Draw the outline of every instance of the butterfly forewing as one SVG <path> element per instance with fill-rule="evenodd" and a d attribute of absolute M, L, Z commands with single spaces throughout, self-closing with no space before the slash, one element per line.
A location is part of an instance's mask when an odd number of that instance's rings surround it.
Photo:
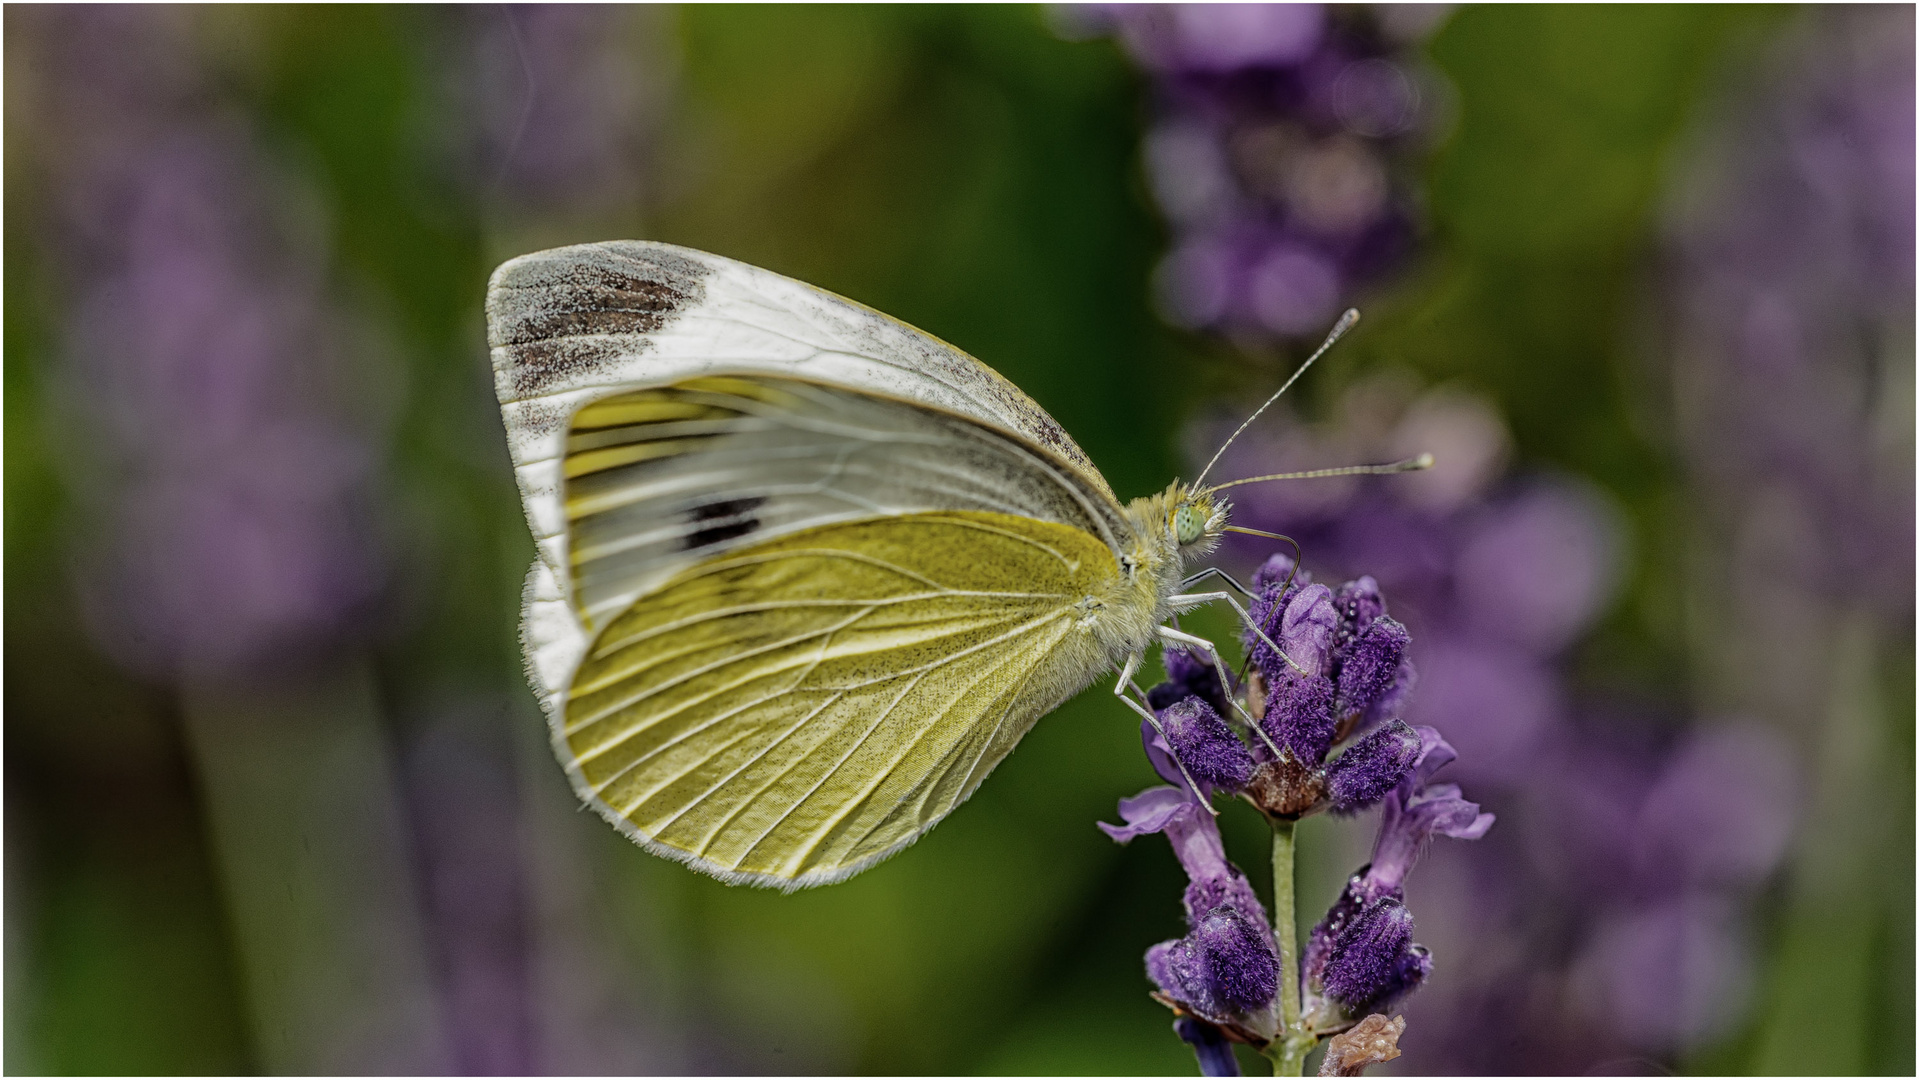
<path fill-rule="evenodd" d="M 963 800 L 1038 717 L 1081 688 L 1104 663 L 1074 627 L 1081 601 L 1119 571 L 1108 547 L 1083 530 L 1013 515 L 960 512 L 899 515 L 824 526 L 742 548 L 683 572 L 606 624 L 577 670 L 565 706 L 565 747 L 576 776 L 602 810 L 651 845 L 725 876 L 792 885 L 837 880 L 906 845 Z"/>
<path fill-rule="evenodd" d="M 783 533 L 836 521 L 939 509 L 978 510 L 1026 516 L 1073 526 L 1112 542 L 1117 521 L 1068 469 L 1006 435 L 971 421 L 907 403 L 796 380 L 756 375 L 706 376 L 600 399 L 582 408 L 572 420 L 563 470 L 572 590 L 586 624 L 597 628 L 679 567 Z"/>

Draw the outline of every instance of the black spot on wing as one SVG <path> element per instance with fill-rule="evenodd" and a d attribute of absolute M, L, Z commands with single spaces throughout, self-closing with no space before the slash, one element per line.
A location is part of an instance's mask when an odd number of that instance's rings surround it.
<path fill-rule="evenodd" d="M 758 529 L 761 523 L 757 515 L 758 508 L 766 502 L 764 497 L 753 496 L 709 502 L 692 507 L 686 512 L 688 522 L 696 527 L 687 534 L 683 543 L 684 550 L 697 550 L 748 534 Z"/>

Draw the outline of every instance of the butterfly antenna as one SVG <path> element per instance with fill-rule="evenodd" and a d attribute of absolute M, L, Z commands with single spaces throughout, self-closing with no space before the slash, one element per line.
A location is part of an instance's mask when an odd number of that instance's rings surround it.
<path fill-rule="evenodd" d="M 1321 478 L 1354 475 L 1384 475 L 1424 470 L 1433 466 L 1435 459 L 1431 453 L 1423 453 L 1415 457 L 1384 464 L 1353 466 L 1264 475 L 1232 481 L 1200 490 L 1208 494 L 1237 486 L 1265 481 Z"/>
<path fill-rule="evenodd" d="M 1228 437 L 1194 481 L 1194 487 L 1197 488 L 1233 441 L 1272 404 L 1321 356 L 1330 349 L 1333 344 L 1359 321 L 1360 316 L 1357 308 L 1349 308 L 1339 318 L 1323 342 L 1295 371 L 1276 392 L 1256 410 Z"/>

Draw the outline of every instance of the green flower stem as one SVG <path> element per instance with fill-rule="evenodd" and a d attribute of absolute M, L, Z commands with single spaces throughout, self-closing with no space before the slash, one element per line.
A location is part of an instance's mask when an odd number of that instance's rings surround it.
<path fill-rule="evenodd" d="M 1295 901 L 1294 895 L 1296 822 L 1292 820 L 1272 820 L 1273 842 L 1272 854 L 1274 925 L 1279 953 L 1281 1025 L 1278 1035 L 1265 1051 L 1274 1062 L 1274 1076 L 1301 1076 L 1306 1056 L 1318 1041 L 1302 1024 Z"/>

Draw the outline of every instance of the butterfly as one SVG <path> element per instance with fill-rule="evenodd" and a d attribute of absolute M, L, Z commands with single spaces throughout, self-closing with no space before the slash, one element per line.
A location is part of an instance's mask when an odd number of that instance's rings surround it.
<path fill-rule="evenodd" d="M 618 241 L 557 248 L 508 260 L 492 276 L 485 301 L 489 344 L 511 457 L 538 553 L 524 582 L 522 636 L 528 674 L 549 722 L 554 749 L 579 796 L 633 841 L 725 881 L 789 889 L 840 881 L 909 846 L 967 798 L 1039 718 L 1117 667 L 1116 697 L 1158 727 L 1132 676 L 1153 644 L 1178 644 L 1221 663 L 1210 643 L 1167 625 L 1177 613 L 1218 601 L 1247 613 L 1230 591 L 1188 591 L 1212 571 L 1184 572 L 1228 531 L 1229 503 L 1196 481 L 1122 504 L 1078 444 L 1028 396 L 988 367 L 941 340 L 842 297 L 730 259 L 660 243 Z"/>

